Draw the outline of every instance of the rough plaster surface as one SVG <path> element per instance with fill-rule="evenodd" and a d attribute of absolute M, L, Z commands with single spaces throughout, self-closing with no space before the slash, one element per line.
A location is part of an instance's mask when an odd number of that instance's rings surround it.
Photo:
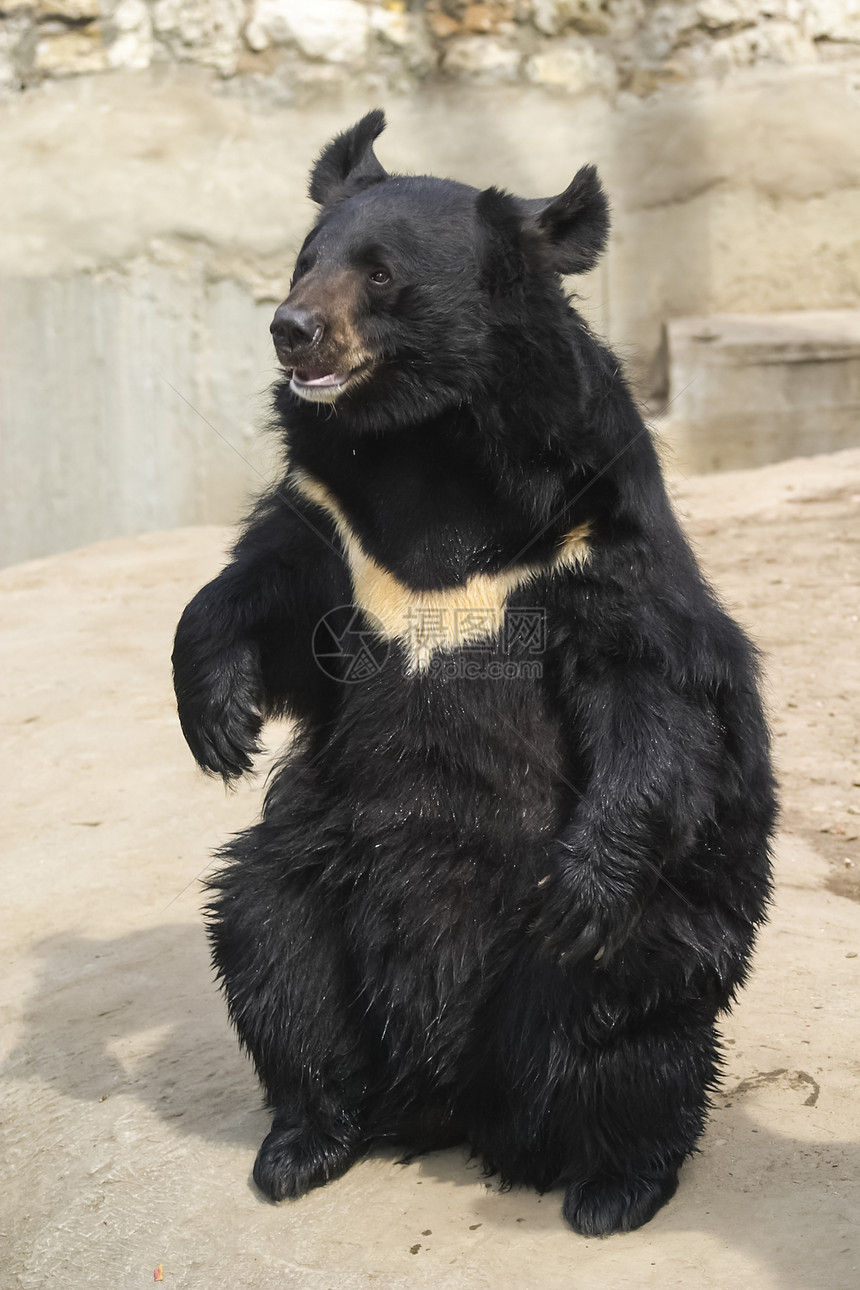
<path fill-rule="evenodd" d="M 571 104 L 538 88 L 430 88 L 408 97 L 342 96 L 304 109 L 215 93 L 204 73 L 181 68 L 157 77 L 122 75 L 50 85 L 0 103 L 0 165 L 7 181 L 0 241 L 0 274 L 42 276 L 123 268 L 141 255 L 180 271 L 187 256 L 202 255 L 208 272 L 244 281 L 257 297 L 280 299 L 293 251 L 314 210 L 304 195 L 310 163 L 323 143 L 370 106 L 385 105 L 391 125 L 377 149 L 390 169 L 451 175 L 480 186 L 496 182 L 528 196 L 558 192 L 585 159 L 600 164 L 612 198 L 616 229 L 609 257 L 621 294 L 639 295 L 652 282 L 663 317 L 698 310 L 678 307 L 694 291 L 710 291 L 716 309 L 728 293 L 764 309 L 834 307 L 860 300 L 860 239 L 856 219 L 860 194 L 860 69 L 859 63 L 782 72 L 755 70 L 722 85 L 712 80 L 676 87 L 645 101 L 625 95 L 614 108 L 594 96 Z M 620 316 L 654 315 L 654 304 L 629 302 Z M 694 254 L 687 265 L 676 239 L 685 227 Z M 660 242 L 651 223 L 657 216 L 666 229 Z M 677 280 L 688 277 L 695 259 L 694 284 Z M 748 282 L 753 261 L 760 273 Z"/>
<path fill-rule="evenodd" d="M 717 587 L 764 648 L 785 814 L 777 849 L 778 895 L 749 986 L 725 1028 L 726 1073 L 700 1157 L 685 1166 L 678 1196 L 640 1233 L 586 1242 L 562 1226 L 558 1196 L 496 1191 L 454 1150 L 400 1166 L 391 1155 L 376 1156 L 300 1202 L 277 1207 L 262 1201 L 249 1181 L 253 1158 L 266 1126 L 252 1072 L 238 1051 L 208 968 L 197 882 L 211 849 L 259 809 L 261 782 L 245 783 L 232 795 L 194 771 L 180 735 L 170 692 L 169 655 L 173 626 L 187 598 L 219 568 L 229 534 L 211 527 L 121 539 L 0 573 L 2 732 L 4 742 L 0 1015 L 4 1184 L 0 1198 L 4 1290 L 149 1286 L 159 1265 L 167 1286 L 204 1290 L 227 1285 L 259 1290 L 531 1290 L 854 1290 L 860 1281 L 860 1081 L 857 1000 L 860 965 L 860 751 L 856 720 L 860 690 L 860 450 L 752 471 L 686 480 L 678 485 L 679 507 Z"/>

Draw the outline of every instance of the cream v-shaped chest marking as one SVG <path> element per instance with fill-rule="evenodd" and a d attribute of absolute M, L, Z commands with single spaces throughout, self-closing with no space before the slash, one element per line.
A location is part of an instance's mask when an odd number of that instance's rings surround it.
<path fill-rule="evenodd" d="M 589 555 L 589 523 L 572 528 L 563 537 L 551 561 L 529 562 L 508 567 L 493 573 L 474 573 L 460 586 L 437 589 L 414 589 L 367 554 L 338 502 L 327 486 L 306 472 L 297 469 L 290 472 L 289 481 L 300 494 L 330 515 L 343 543 L 352 583 L 354 603 L 367 614 L 375 631 L 404 648 L 409 673 L 426 670 L 434 653 L 492 641 L 502 630 L 507 602 L 511 593 L 536 578 L 581 566 Z"/>

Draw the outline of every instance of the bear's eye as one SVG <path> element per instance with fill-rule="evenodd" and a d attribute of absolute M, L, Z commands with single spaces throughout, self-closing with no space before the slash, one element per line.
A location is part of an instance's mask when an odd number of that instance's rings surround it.
<path fill-rule="evenodd" d="M 369 280 L 378 285 L 385 285 L 391 281 L 391 276 L 385 268 L 378 268 L 369 273 Z"/>

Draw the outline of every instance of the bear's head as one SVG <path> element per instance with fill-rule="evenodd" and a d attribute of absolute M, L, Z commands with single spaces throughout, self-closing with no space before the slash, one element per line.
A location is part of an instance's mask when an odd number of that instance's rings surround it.
<path fill-rule="evenodd" d="M 592 269 L 605 245 L 609 224 L 607 201 L 593 166 L 583 166 L 563 193 L 553 198 L 529 200 L 436 177 L 388 175 L 374 153 L 373 143 L 385 126 L 384 114 L 376 109 L 326 146 L 311 172 L 310 195 L 321 207 L 320 217 L 301 248 L 288 297 L 276 310 L 271 329 L 279 361 L 288 370 L 291 399 L 337 406 L 337 414 L 360 429 L 423 420 L 504 386 L 514 368 L 529 371 L 531 379 L 556 380 L 566 356 L 559 326 L 567 307 L 559 276 Z"/>

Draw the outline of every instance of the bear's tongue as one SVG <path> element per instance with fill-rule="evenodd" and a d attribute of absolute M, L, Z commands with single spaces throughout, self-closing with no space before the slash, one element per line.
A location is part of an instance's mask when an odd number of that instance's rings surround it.
<path fill-rule="evenodd" d="M 333 372 L 323 372 L 316 369 L 294 370 L 293 376 L 303 385 L 322 387 L 342 384 L 343 378 L 340 374 Z"/>

